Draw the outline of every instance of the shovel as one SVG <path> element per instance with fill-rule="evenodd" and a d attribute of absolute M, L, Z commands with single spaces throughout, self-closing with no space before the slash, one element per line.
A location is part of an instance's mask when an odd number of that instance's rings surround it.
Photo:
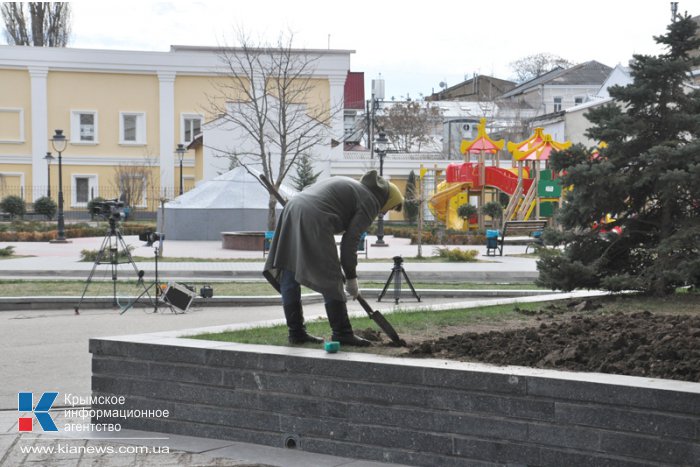
<path fill-rule="evenodd" d="M 396 331 L 393 327 L 379 311 L 373 309 L 361 295 L 356 296 L 357 300 L 368 315 L 385 333 L 391 340 L 394 345 L 406 347 L 407 345 L 405 341 L 401 339 Z M 283 206 L 286 204 L 287 200 L 282 197 L 265 175 L 260 174 L 259 178 L 264 187 L 274 196 L 276 197 L 279 203 Z"/>
<path fill-rule="evenodd" d="M 400 338 L 398 334 L 394 328 L 379 311 L 373 310 L 366 300 L 359 294 L 356 298 L 357 300 L 368 315 L 385 333 L 391 340 L 395 346 L 406 347 L 407 345 L 406 341 Z"/>

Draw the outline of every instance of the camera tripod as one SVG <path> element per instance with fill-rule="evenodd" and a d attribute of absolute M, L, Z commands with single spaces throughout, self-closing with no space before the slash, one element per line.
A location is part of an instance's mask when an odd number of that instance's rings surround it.
<path fill-rule="evenodd" d="M 394 296 L 395 304 L 398 304 L 401 293 L 401 277 L 403 276 L 410 288 L 414 297 L 420 302 L 420 298 L 407 275 L 405 270 L 402 265 L 404 259 L 400 256 L 393 256 L 394 265 L 392 271 L 382 291 L 378 297 L 378 301 L 382 300 L 393 278 L 394 282 Z"/>
<path fill-rule="evenodd" d="M 176 309 L 166 300 L 163 297 L 163 292 L 158 276 L 158 258 L 160 254 L 160 242 L 159 245 L 154 246 L 155 278 L 153 282 L 146 287 L 143 283 L 142 274 L 141 274 L 140 279 L 141 283 L 144 287 L 144 291 L 131 302 L 127 306 L 121 307 L 120 314 L 123 314 L 131 308 L 146 294 L 154 307 L 153 313 L 157 312 L 160 306 L 167 306 L 173 313 L 177 313 Z M 150 289 L 155 287 L 154 299 L 149 293 Z"/>
<path fill-rule="evenodd" d="M 75 308 L 75 314 L 79 314 L 79 310 L 89 286 L 98 266 L 104 264 L 109 264 L 111 269 L 111 278 L 113 286 L 113 297 L 112 306 L 116 307 L 119 306 L 117 299 L 117 290 L 118 268 L 119 264 L 131 264 L 136 272 L 138 279 L 137 285 L 143 286 L 145 293 L 147 290 L 143 283 L 143 278 L 144 272 L 138 269 L 132 257 L 120 231 L 117 226 L 117 222 L 115 216 L 109 216 L 109 229 L 106 234 L 99 250 L 91 271 L 88 277 L 79 302 Z M 121 253 L 118 248 L 122 249 Z"/>

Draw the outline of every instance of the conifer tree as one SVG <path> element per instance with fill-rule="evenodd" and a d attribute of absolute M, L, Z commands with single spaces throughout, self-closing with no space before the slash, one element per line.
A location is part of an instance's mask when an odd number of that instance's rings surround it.
<path fill-rule="evenodd" d="M 321 173 L 322 172 L 314 172 L 314 167 L 311 159 L 307 154 L 302 154 L 296 163 L 296 176 L 291 176 L 293 185 L 298 191 L 302 191 L 306 187 L 311 185 L 316 182 Z"/>
<path fill-rule="evenodd" d="M 579 288 L 630 289 L 663 296 L 684 285 L 700 286 L 700 139 L 700 91 L 690 85 L 690 71 L 700 64 L 697 54 L 700 41 L 695 35 L 696 25 L 687 14 L 668 26 L 666 34 L 654 39 L 666 47 L 666 53 L 658 56 L 635 55 L 630 65 L 633 82 L 626 87 L 614 86 L 609 91 L 615 102 L 589 111 L 587 117 L 593 125 L 586 134 L 591 138 L 608 144 L 596 153 L 579 145 L 553 156 L 551 161 L 553 169 L 566 172 L 561 181 L 564 186 L 573 185 L 558 216 L 564 232 L 547 238 L 565 246 L 561 254 L 551 251 L 539 261 L 540 284 L 564 290 Z M 607 223 L 601 221 L 606 217 L 615 220 Z"/>
<path fill-rule="evenodd" d="M 408 177 L 405 190 L 404 203 L 403 210 L 405 219 L 411 223 L 415 223 L 418 216 L 419 202 L 416 190 L 416 177 L 415 172 L 411 170 Z"/>

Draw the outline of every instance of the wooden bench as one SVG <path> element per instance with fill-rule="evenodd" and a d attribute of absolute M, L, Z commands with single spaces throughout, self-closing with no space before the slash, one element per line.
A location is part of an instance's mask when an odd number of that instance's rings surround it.
<path fill-rule="evenodd" d="M 503 249 L 506 235 L 513 234 L 528 235 L 526 236 L 534 238 L 526 244 L 526 252 L 532 246 L 533 248 L 542 244 L 541 235 L 542 230 L 547 226 L 548 220 L 529 220 L 525 221 L 506 221 L 494 248 L 489 248 L 487 244 L 487 255 L 494 255 L 498 250 L 499 256 L 503 256 Z"/>

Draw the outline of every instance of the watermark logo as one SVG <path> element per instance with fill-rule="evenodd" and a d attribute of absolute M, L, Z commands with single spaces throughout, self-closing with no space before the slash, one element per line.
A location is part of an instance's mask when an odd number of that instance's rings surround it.
<path fill-rule="evenodd" d="M 35 407 L 33 404 L 33 392 L 18 392 L 18 412 L 31 412 L 37 420 L 43 431 L 59 431 L 49 413 L 49 412 L 57 397 L 59 392 L 43 392 Z M 18 422 L 19 432 L 29 432 L 33 431 L 33 417 L 19 417 Z"/>

